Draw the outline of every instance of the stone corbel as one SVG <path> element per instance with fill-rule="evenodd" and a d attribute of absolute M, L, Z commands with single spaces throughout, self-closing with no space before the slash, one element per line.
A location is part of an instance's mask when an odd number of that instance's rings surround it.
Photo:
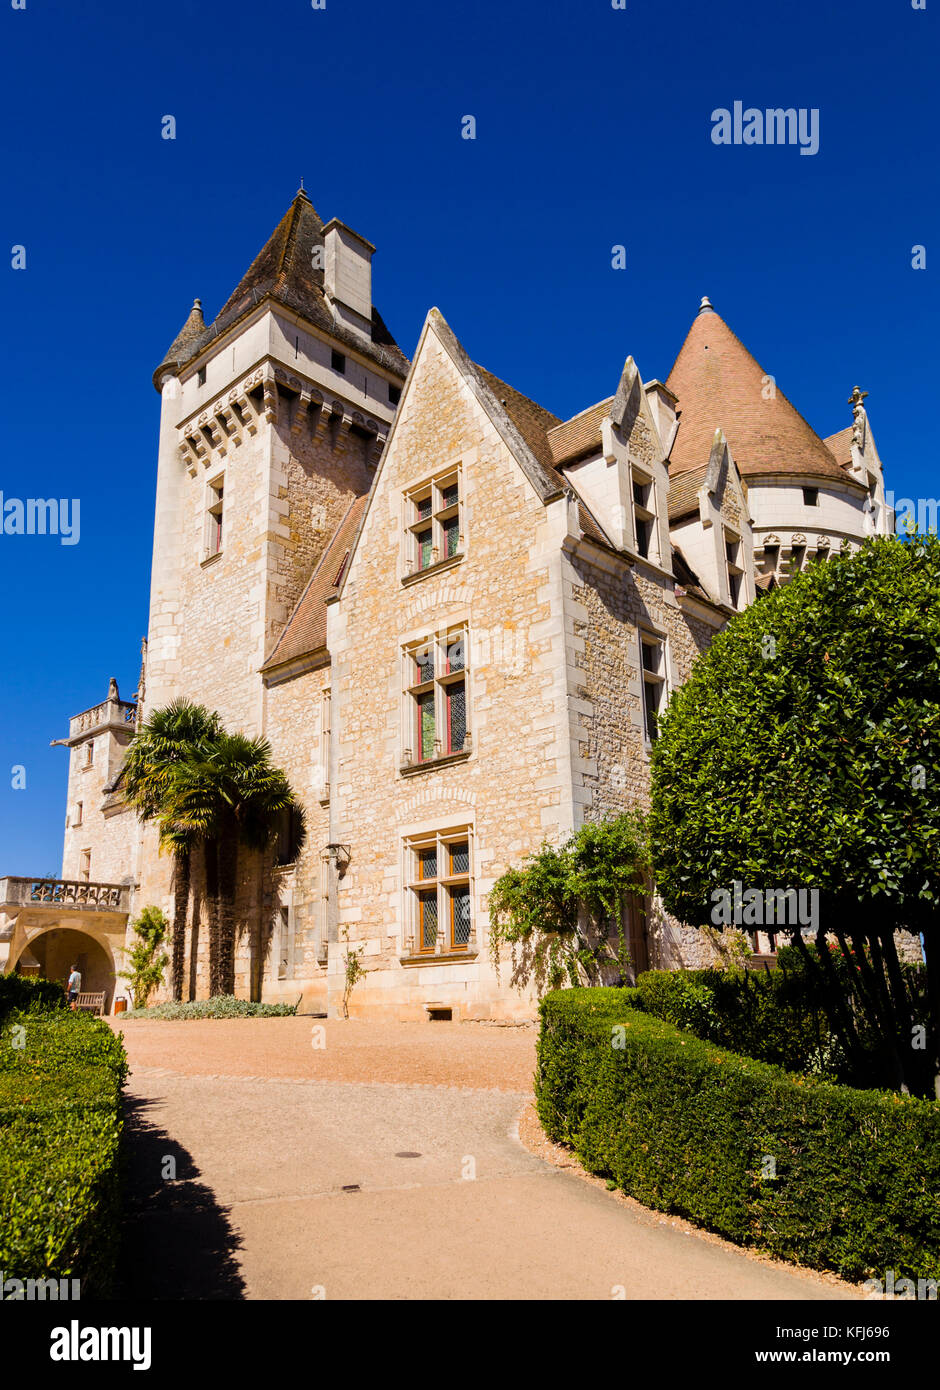
<path fill-rule="evenodd" d="M 366 464 L 371 469 L 376 469 L 387 441 L 387 431 L 382 430 L 376 433 L 369 442 L 366 455 Z"/>
<path fill-rule="evenodd" d="M 242 441 L 240 422 L 231 404 L 220 407 L 219 415 L 231 441 L 236 447 L 240 445 Z"/>
<path fill-rule="evenodd" d="M 262 381 L 263 401 L 263 412 L 265 420 L 269 423 L 276 424 L 278 412 L 278 400 L 275 377 L 273 371 L 269 368 Z"/>
<path fill-rule="evenodd" d="M 245 421 L 245 428 L 251 437 L 256 435 L 258 415 L 253 402 L 247 392 L 242 392 L 234 398 L 235 402 Z"/>
<path fill-rule="evenodd" d="M 311 392 L 302 388 L 295 408 L 293 421 L 291 427 L 291 434 L 296 437 L 303 430 L 312 401 Z"/>
<path fill-rule="evenodd" d="M 198 469 L 198 456 L 193 448 L 191 440 L 185 439 L 178 445 L 178 453 L 190 476 L 195 476 Z"/>

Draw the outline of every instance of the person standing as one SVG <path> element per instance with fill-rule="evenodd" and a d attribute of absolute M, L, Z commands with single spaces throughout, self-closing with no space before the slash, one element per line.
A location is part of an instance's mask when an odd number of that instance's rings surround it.
<path fill-rule="evenodd" d="M 78 968 L 77 964 L 73 964 L 68 978 L 67 989 L 67 999 L 71 1009 L 75 1010 L 77 1006 L 77 999 L 81 989 L 82 978 Z"/>

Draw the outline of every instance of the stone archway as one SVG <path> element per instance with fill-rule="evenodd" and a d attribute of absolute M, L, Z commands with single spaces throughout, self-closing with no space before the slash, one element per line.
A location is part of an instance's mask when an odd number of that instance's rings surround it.
<path fill-rule="evenodd" d="M 82 992 L 105 993 L 104 1013 L 110 1013 L 113 1001 L 116 981 L 114 960 L 109 945 L 89 933 L 72 927 L 53 926 L 34 935 L 21 949 L 11 967 L 15 972 L 34 974 L 65 984 L 72 965 L 77 963 L 82 977 Z"/>

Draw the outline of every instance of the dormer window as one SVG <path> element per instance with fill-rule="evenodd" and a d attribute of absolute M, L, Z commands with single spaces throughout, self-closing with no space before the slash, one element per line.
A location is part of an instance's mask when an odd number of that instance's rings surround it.
<path fill-rule="evenodd" d="M 652 480 L 634 471 L 632 482 L 632 490 L 634 509 L 634 518 L 637 553 L 644 558 L 651 558 L 654 540 L 655 515 L 653 485 Z"/>

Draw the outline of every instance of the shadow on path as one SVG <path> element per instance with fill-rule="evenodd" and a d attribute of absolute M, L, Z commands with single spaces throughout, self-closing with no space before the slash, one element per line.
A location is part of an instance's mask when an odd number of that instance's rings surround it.
<path fill-rule="evenodd" d="M 219 1205 L 211 1188 L 198 1181 L 200 1174 L 189 1153 L 164 1130 L 145 1117 L 154 1101 L 125 1095 L 124 1168 L 125 1197 L 121 1247 L 114 1296 L 119 1299 L 150 1300 L 237 1300 L 246 1297 L 237 1254 L 242 1242 L 231 1226 L 227 1209 Z"/>

